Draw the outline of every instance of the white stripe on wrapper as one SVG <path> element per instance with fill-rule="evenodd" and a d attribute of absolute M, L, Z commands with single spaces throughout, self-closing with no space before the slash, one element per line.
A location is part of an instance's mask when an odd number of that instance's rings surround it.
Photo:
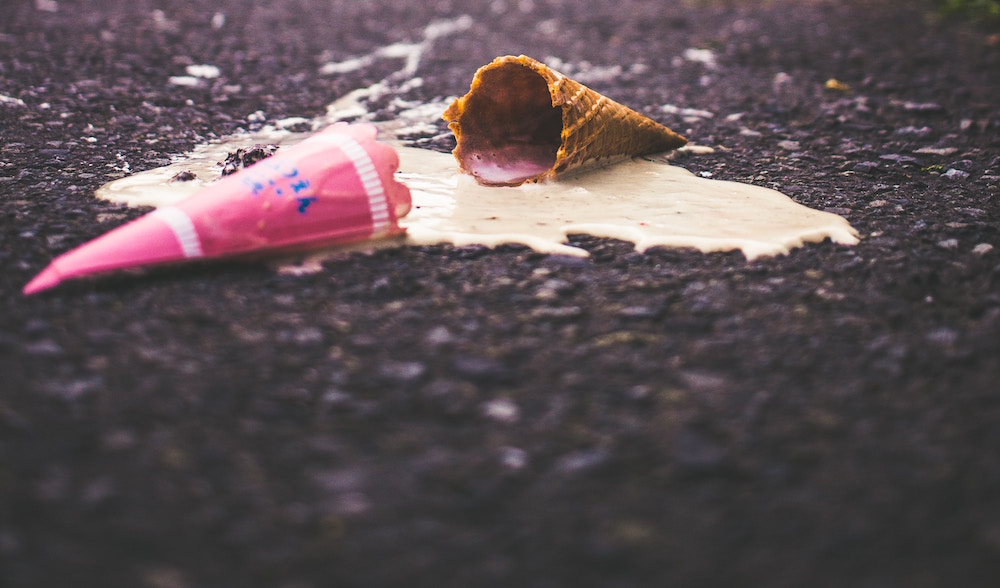
<path fill-rule="evenodd" d="M 185 212 L 175 207 L 164 207 L 156 210 L 151 213 L 165 222 L 174 234 L 185 256 L 189 258 L 201 257 L 204 255 L 198 235 L 192 220 Z"/>
<path fill-rule="evenodd" d="M 373 226 L 372 231 L 373 236 L 379 236 L 389 228 L 389 214 L 387 198 L 373 161 L 363 146 L 350 136 L 337 133 L 322 133 L 316 136 L 330 142 L 339 148 L 352 163 L 366 193 L 369 203 Z"/>

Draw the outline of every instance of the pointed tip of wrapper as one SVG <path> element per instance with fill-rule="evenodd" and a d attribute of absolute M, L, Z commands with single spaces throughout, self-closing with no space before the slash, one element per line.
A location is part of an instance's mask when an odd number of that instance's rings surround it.
<path fill-rule="evenodd" d="M 22 290 L 22 294 L 26 296 L 34 294 L 38 292 L 52 288 L 61 283 L 62 279 L 60 275 L 53 266 L 49 266 L 32 279 Z"/>
<path fill-rule="evenodd" d="M 596 161 L 630 157 L 673 150 L 687 144 L 687 139 L 668 128 L 598 93 L 531 58 L 522 55 L 499 57 L 476 72 L 469 92 L 452 103 L 443 115 L 457 139 L 457 147 L 453 152 L 463 171 L 471 174 L 481 183 L 489 185 L 513 185 L 550 178 Z"/>

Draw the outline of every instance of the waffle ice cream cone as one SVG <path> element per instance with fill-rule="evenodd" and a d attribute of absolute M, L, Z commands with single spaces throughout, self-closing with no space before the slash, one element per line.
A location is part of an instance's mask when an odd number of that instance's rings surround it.
<path fill-rule="evenodd" d="M 457 139 L 457 147 L 453 152 L 462 170 L 473 175 L 479 183 L 489 185 L 512 185 L 553 178 L 562 173 L 593 162 L 667 151 L 684 145 L 688 140 L 664 126 L 598 93 L 531 58 L 522 55 L 499 57 L 476 72 L 469 92 L 452 103 L 443 115 Z"/>

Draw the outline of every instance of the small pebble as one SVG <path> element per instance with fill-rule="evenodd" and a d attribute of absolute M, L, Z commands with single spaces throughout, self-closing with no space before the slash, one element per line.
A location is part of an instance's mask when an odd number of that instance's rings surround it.
<path fill-rule="evenodd" d="M 515 471 L 520 470 L 527 466 L 528 462 L 528 453 L 524 450 L 516 447 L 508 446 L 500 449 L 500 462 L 506 469 Z"/>
<path fill-rule="evenodd" d="M 922 163 L 916 158 L 911 156 L 895 153 L 890 154 L 880 155 L 880 159 L 891 161 L 904 166 L 913 165 L 918 166 Z"/>
<path fill-rule="evenodd" d="M 979 243 L 972 249 L 972 253 L 981 256 L 985 255 L 993 251 L 994 247 L 992 244 L 986 243 Z"/>
<path fill-rule="evenodd" d="M 947 328 L 940 328 L 927 333 L 926 337 L 927 341 L 942 347 L 953 347 L 958 340 L 959 336 L 957 331 Z"/>
<path fill-rule="evenodd" d="M 350 394 L 334 388 L 332 388 L 323 393 L 320 399 L 321 405 L 327 408 L 334 409 L 345 409 L 350 407 L 354 400 Z"/>
<path fill-rule="evenodd" d="M 567 319 L 579 317 L 583 314 L 582 308 L 578 306 L 567 306 L 563 307 L 540 307 L 531 310 L 530 317 L 538 319 Z"/>
<path fill-rule="evenodd" d="M 793 80 L 792 76 L 785 72 L 777 72 L 772 79 L 772 85 L 775 87 L 779 87 L 785 84 L 792 82 Z M 739 115 L 729 115 L 729 117 L 740 116 L 743 114 L 739 112 Z"/>
<path fill-rule="evenodd" d="M 519 421 L 519 408 L 515 403 L 508 399 L 496 399 L 482 404 L 482 411 L 484 416 L 492 420 L 503 423 L 511 424 Z"/>
<path fill-rule="evenodd" d="M 921 127 L 909 126 L 899 128 L 895 132 L 895 134 L 902 135 L 910 135 L 918 137 L 926 137 L 932 133 L 932 128 L 925 126 Z"/>
<path fill-rule="evenodd" d="M 923 147 L 914 151 L 914 153 L 921 154 L 925 154 L 943 156 L 954 155 L 959 149 L 952 147 Z"/>
<path fill-rule="evenodd" d="M 221 72 L 217 66 L 205 64 L 194 64 L 186 66 L 186 74 L 193 77 L 205 79 L 213 79 L 218 78 Z"/>
<path fill-rule="evenodd" d="M 565 280 L 555 278 L 547 280 L 541 284 L 535 294 L 535 298 L 541 300 L 552 300 L 573 290 L 573 284 Z"/>
<path fill-rule="evenodd" d="M 196 87 L 202 82 L 199 78 L 192 76 L 170 76 L 168 80 L 171 85 L 183 87 Z"/>
<path fill-rule="evenodd" d="M 401 383 L 412 382 L 417 380 L 425 374 L 427 368 L 425 364 L 415 361 L 386 361 L 379 366 L 379 372 L 384 378 Z"/>
<path fill-rule="evenodd" d="M 316 327 L 305 327 L 294 332 L 291 335 L 292 340 L 297 344 L 302 345 L 308 345 L 323 342 L 323 334 L 322 330 Z"/>
<path fill-rule="evenodd" d="M 556 465 L 556 470 L 566 474 L 582 472 L 593 469 L 605 463 L 610 459 L 611 455 L 607 449 L 601 448 L 595 448 L 573 452 L 561 458 Z"/>
<path fill-rule="evenodd" d="M 437 346 L 447 344 L 455 341 L 455 337 L 446 326 L 439 326 L 430 330 L 425 336 L 425 341 L 428 345 Z"/>
<path fill-rule="evenodd" d="M 656 317 L 659 313 L 655 308 L 644 306 L 627 306 L 629 307 L 624 307 L 618 311 L 618 315 L 625 318 L 632 318 L 639 319 Z"/>
<path fill-rule="evenodd" d="M 902 102 L 903 109 L 910 112 L 925 113 L 934 113 L 942 111 L 943 107 L 937 103 L 929 102 L 920 103 L 909 101 Z"/>
<path fill-rule="evenodd" d="M 640 400 L 644 400 L 651 397 L 653 390 L 650 386 L 641 384 L 630 387 L 626 392 L 626 395 L 629 399 L 638 401 Z"/>
<path fill-rule="evenodd" d="M 952 180 L 964 180 L 968 178 L 970 174 L 968 172 L 960 170 L 954 168 L 950 168 L 942 174 L 942 177 Z"/>
<path fill-rule="evenodd" d="M 963 159 L 952 162 L 949 167 L 954 169 L 968 172 L 972 172 L 976 170 L 978 166 L 974 161 L 967 159 Z"/>
<path fill-rule="evenodd" d="M 36 342 L 28 344 L 23 347 L 23 351 L 29 355 L 53 357 L 61 355 L 65 352 L 58 343 L 51 339 L 43 339 Z"/>

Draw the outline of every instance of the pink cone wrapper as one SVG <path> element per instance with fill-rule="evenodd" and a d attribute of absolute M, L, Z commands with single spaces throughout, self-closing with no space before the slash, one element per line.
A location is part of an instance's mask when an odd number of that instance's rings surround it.
<path fill-rule="evenodd" d="M 192 259 L 207 259 L 303 250 L 400 234 L 406 230 L 398 226 L 398 219 L 408 213 L 411 205 L 409 190 L 393 178 L 400 162 L 393 147 L 375 141 L 377 130 L 373 125 L 337 123 L 292 147 L 281 149 L 272 156 L 208 186 L 179 203 L 156 210 L 60 256 L 23 288 L 26 295 L 56 286 L 64 280 L 123 269 L 177 262 Z"/>

